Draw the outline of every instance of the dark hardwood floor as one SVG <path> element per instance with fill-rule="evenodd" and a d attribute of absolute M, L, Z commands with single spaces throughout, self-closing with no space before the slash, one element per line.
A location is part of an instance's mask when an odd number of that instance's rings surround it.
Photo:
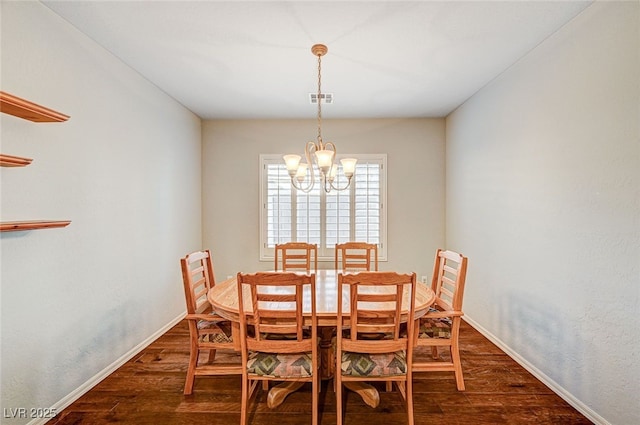
<path fill-rule="evenodd" d="M 207 425 L 238 424 L 240 419 L 240 377 L 196 377 L 194 393 L 188 397 L 182 394 L 188 357 L 188 330 L 185 322 L 181 322 L 50 421 L 48 425 L 99 424 Z M 472 424 L 563 424 L 592 424 L 589 420 L 569 405 L 464 321 L 461 333 L 461 353 L 466 386 L 466 392 L 457 392 L 453 373 L 425 373 L 414 375 L 414 396 L 415 424 Z M 310 387 L 305 387 L 287 398 L 282 405 L 272 410 L 266 407 L 266 393 L 259 389 L 251 407 L 250 423 L 257 425 L 275 424 L 282 425 L 311 423 L 310 405 L 311 401 Z M 375 409 L 367 407 L 355 393 L 346 393 L 344 424 L 390 425 L 406 423 L 406 413 L 402 399 L 396 391 L 388 393 L 381 391 L 381 404 Z M 320 417 L 322 425 L 336 423 L 335 396 L 330 382 L 323 382 Z"/>

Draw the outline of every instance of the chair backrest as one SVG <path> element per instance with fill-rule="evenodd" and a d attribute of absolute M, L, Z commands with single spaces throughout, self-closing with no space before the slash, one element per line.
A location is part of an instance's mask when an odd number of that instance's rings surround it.
<path fill-rule="evenodd" d="M 340 244 L 336 244 L 335 249 L 335 269 L 361 271 L 378 271 L 378 248 L 376 244 L 361 242 L 347 242 Z M 373 269 L 372 266 L 372 259 L 373 261 Z"/>
<path fill-rule="evenodd" d="M 275 247 L 275 271 L 281 270 L 284 271 L 290 270 L 307 271 L 317 271 L 317 264 L 318 260 L 317 255 L 317 245 L 303 242 L 290 242 L 282 244 L 277 244 Z M 313 261 L 313 269 L 311 268 Z"/>
<path fill-rule="evenodd" d="M 462 311 L 463 298 L 467 267 L 467 257 L 453 251 L 438 249 L 435 257 L 433 274 L 432 279 L 432 289 L 436 296 L 435 304 L 443 310 L 454 311 Z"/>
<path fill-rule="evenodd" d="M 256 351 L 278 353 L 294 353 L 315 351 L 314 345 L 317 345 L 315 274 L 306 274 L 271 272 L 260 272 L 253 274 L 238 273 L 237 278 L 239 299 L 240 333 L 243 351 Z M 304 332 L 306 327 L 304 315 L 305 307 L 310 314 L 311 330 L 311 339 Z M 248 332 L 249 327 L 253 327 L 253 332 Z"/>
<path fill-rule="evenodd" d="M 338 338 L 338 350 L 371 353 L 385 353 L 403 350 L 408 350 L 411 354 L 415 304 L 415 293 L 416 277 L 415 273 L 407 274 L 401 274 L 394 272 L 358 272 L 360 273 L 338 274 L 338 323 L 350 327 L 350 335 L 348 339 Z M 343 310 L 343 298 L 346 287 L 348 287 L 349 299 L 349 319 L 345 317 Z M 403 337 L 400 331 L 400 324 L 406 321 L 408 331 Z M 371 339 L 371 334 L 384 334 L 384 338 Z M 403 306 L 405 315 L 403 320 Z"/>
<path fill-rule="evenodd" d="M 207 297 L 208 290 L 215 285 L 215 280 L 210 251 L 206 250 L 204 251 L 198 251 L 188 254 L 180 260 L 181 264 L 184 288 L 188 314 L 192 314 L 201 313 L 210 307 Z"/>

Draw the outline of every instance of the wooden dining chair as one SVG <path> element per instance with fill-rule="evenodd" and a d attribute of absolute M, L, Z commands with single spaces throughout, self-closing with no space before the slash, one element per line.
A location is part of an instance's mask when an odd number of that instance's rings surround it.
<path fill-rule="evenodd" d="M 242 373 L 239 353 L 232 351 L 234 347 L 231 330 L 231 323 L 213 312 L 207 298 L 207 292 L 215 285 L 215 281 L 210 250 L 191 252 L 180 260 L 182 272 L 187 310 L 186 319 L 188 323 L 190 336 L 190 356 L 184 392 L 185 396 L 191 394 L 194 386 L 195 376 L 208 375 L 230 375 Z M 200 352 L 209 351 L 208 362 L 199 365 Z M 216 354 L 219 349 L 225 350 L 225 360 L 216 359 Z"/>
<path fill-rule="evenodd" d="M 414 359 L 413 366 L 413 372 L 454 371 L 458 391 L 464 391 L 465 387 L 459 351 L 459 332 L 461 319 L 463 315 L 462 307 L 467 267 L 467 257 L 453 251 L 438 249 L 436 253 L 432 278 L 432 289 L 436 295 L 435 302 L 426 315 L 419 319 L 419 325 L 415 326 L 416 355 L 419 353 L 419 347 L 431 347 L 431 356 L 433 360 L 424 359 L 420 361 Z M 438 347 L 445 347 L 449 349 L 450 361 L 439 359 Z"/>
<path fill-rule="evenodd" d="M 259 272 L 254 274 L 237 273 L 239 304 L 241 350 L 243 367 L 242 372 L 241 425 L 246 425 L 248 420 L 248 403 L 250 398 L 260 381 L 268 385 L 268 381 L 312 382 L 312 425 L 318 425 L 318 400 L 320 391 L 315 280 L 315 274 L 280 273 L 272 272 Z M 303 318 L 303 308 L 307 315 Z"/>
<path fill-rule="evenodd" d="M 274 270 L 291 271 L 317 271 L 318 256 L 317 251 L 317 244 L 311 244 L 303 242 L 289 242 L 281 244 L 276 244 L 275 249 L 275 266 Z"/>
<path fill-rule="evenodd" d="M 377 244 L 361 242 L 347 242 L 335 245 L 335 264 L 334 266 L 336 270 L 351 271 L 378 271 L 378 248 Z"/>
<path fill-rule="evenodd" d="M 394 272 L 358 272 L 360 273 L 338 275 L 338 297 L 337 308 L 338 330 L 337 335 L 335 385 L 336 389 L 337 424 L 341 425 L 343 420 L 342 386 L 355 381 L 384 381 L 388 384 L 395 382 L 400 393 L 406 401 L 408 424 L 413 425 L 412 361 L 415 300 L 416 274 L 401 274 Z M 345 312 L 343 306 L 344 289 L 348 287 L 349 297 L 349 312 Z M 401 332 L 401 322 L 407 322 L 407 332 Z"/>

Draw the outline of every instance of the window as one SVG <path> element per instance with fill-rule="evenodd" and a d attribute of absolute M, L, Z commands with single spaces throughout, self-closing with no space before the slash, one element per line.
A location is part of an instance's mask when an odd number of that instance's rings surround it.
<path fill-rule="evenodd" d="M 310 193 L 304 193 L 293 188 L 281 155 L 260 155 L 261 173 L 261 260 L 273 260 L 275 244 L 291 241 L 314 243 L 318 245 L 319 260 L 334 261 L 334 244 L 349 241 L 359 241 L 379 244 L 379 260 L 386 260 L 386 154 L 376 155 L 349 155 L 358 159 L 355 174 L 348 190 L 325 193 L 318 183 Z M 340 165 L 337 182 L 338 187 L 344 187 L 346 183 Z"/>

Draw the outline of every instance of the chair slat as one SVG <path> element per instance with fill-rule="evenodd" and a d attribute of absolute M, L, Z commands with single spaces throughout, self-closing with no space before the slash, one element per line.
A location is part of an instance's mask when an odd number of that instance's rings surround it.
<path fill-rule="evenodd" d="M 398 299 L 396 294 L 376 294 L 358 293 L 356 299 L 360 302 L 394 302 Z"/>
<path fill-rule="evenodd" d="M 268 293 L 257 293 L 257 300 L 267 302 L 271 301 L 276 302 L 290 302 L 296 300 L 296 294 L 290 294 Z"/>
<path fill-rule="evenodd" d="M 346 339 L 342 339 L 342 347 L 343 351 L 352 352 L 372 354 L 375 353 L 387 353 L 404 350 L 407 350 L 407 338 L 402 339 L 374 341 L 360 340 L 355 341 Z M 373 380 L 372 378 L 363 377 L 362 381 Z"/>
<path fill-rule="evenodd" d="M 446 264 L 444 266 L 444 270 L 449 273 L 450 273 L 455 276 L 457 276 L 458 272 L 458 269 Z"/>
<path fill-rule="evenodd" d="M 441 287 L 440 296 L 441 296 L 444 294 L 452 299 L 454 295 L 454 292 L 443 286 Z"/>
<path fill-rule="evenodd" d="M 205 286 L 201 286 L 203 287 L 199 290 L 198 290 L 194 288 L 193 294 L 194 292 L 195 299 L 199 299 L 206 295 L 208 291 L 208 288 Z"/>
<path fill-rule="evenodd" d="M 447 284 L 454 287 L 456 286 L 456 281 L 448 277 L 443 275 L 441 278 L 441 280 L 443 284 Z"/>

